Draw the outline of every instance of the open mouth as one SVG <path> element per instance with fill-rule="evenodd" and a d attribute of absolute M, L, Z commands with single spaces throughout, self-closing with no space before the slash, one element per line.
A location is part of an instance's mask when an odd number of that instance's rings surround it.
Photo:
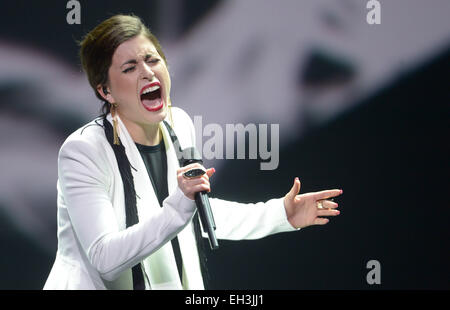
<path fill-rule="evenodd" d="M 152 112 L 160 110 L 163 106 L 163 101 L 161 97 L 161 92 L 160 83 L 156 82 L 144 87 L 141 91 L 141 93 L 140 98 L 143 105 L 147 110 Z"/>

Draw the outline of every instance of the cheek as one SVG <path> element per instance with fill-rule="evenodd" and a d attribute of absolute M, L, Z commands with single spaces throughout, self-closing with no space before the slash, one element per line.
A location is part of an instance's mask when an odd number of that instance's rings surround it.
<path fill-rule="evenodd" d="M 136 89 L 135 90 L 136 85 L 137 84 L 133 82 L 133 80 L 127 77 L 123 76 L 124 77 L 117 77 L 111 78 L 111 87 L 114 93 L 114 96 L 117 100 L 122 101 L 125 99 L 130 99 L 130 95 L 134 97 Z"/>

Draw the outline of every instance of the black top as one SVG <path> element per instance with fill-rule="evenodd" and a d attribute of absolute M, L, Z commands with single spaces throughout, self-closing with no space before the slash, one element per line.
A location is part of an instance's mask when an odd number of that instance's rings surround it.
<path fill-rule="evenodd" d="M 161 140 L 160 144 L 153 146 L 148 146 L 135 143 L 142 157 L 145 164 L 158 200 L 161 207 L 163 201 L 168 195 L 167 170 L 167 161 L 164 142 L 165 141 Z"/>
<path fill-rule="evenodd" d="M 144 162 L 160 205 L 162 208 L 164 199 L 168 196 L 167 169 L 167 160 L 164 139 L 159 144 L 154 146 L 148 146 L 135 143 L 142 157 Z M 180 280 L 182 281 L 182 261 L 178 238 L 176 237 L 172 240 L 172 244 L 176 260 Z"/>

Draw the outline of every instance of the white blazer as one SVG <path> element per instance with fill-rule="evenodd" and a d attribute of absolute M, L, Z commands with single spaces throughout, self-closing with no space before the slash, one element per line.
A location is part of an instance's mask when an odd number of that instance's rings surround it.
<path fill-rule="evenodd" d="M 141 261 L 145 271 L 146 289 L 204 289 L 192 222 L 192 218 L 196 211 L 195 202 L 186 197 L 178 186 L 176 176 L 179 164 L 172 142 L 165 126 L 161 123 L 167 158 L 167 175 L 169 195 L 160 207 L 141 155 L 123 123 L 119 118 L 119 135 L 131 165 L 137 197 L 139 223 L 126 229 L 123 184 L 114 153 L 106 138 L 100 117 L 69 135 L 60 150 L 58 160 L 57 204 L 58 246 L 55 261 L 43 289 L 133 289 L 131 267 Z M 218 239 L 256 239 L 275 233 L 295 230 L 287 220 L 282 198 L 270 200 L 266 203 L 244 204 L 211 198 L 210 202 L 217 228 L 216 233 Z M 172 108 L 174 129 L 182 148 L 195 146 L 195 130 L 190 117 L 180 108 Z M 183 262 L 183 284 L 179 278 L 176 263 L 170 241 L 177 234 Z M 109 114 L 107 119 L 112 122 Z"/>

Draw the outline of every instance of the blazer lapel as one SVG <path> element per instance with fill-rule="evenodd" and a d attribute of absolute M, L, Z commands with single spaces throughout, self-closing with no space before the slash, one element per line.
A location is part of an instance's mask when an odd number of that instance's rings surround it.
<path fill-rule="evenodd" d="M 184 277 L 183 289 L 204 289 L 203 282 L 197 251 L 197 246 L 194 233 L 193 224 L 191 220 L 184 229 L 177 236 L 179 241 L 181 254 L 184 268 Z M 176 174 L 176 170 L 180 167 L 177 155 L 169 133 L 165 125 L 161 121 L 160 126 L 163 133 L 166 149 L 168 168 L 168 173 L 167 177 L 169 190 L 169 194 L 173 193 L 178 186 Z"/>
<path fill-rule="evenodd" d="M 161 121 L 160 126 L 161 132 L 162 132 L 165 145 L 167 162 L 167 173 L 168 191 L 170 196 L 176 189 L 177 187 L 177 174 L 176 170 L 179 169 L 179 162 L 175 150 L 175 148 L 172 142 L 169 134 L 167 129 Z"/>

